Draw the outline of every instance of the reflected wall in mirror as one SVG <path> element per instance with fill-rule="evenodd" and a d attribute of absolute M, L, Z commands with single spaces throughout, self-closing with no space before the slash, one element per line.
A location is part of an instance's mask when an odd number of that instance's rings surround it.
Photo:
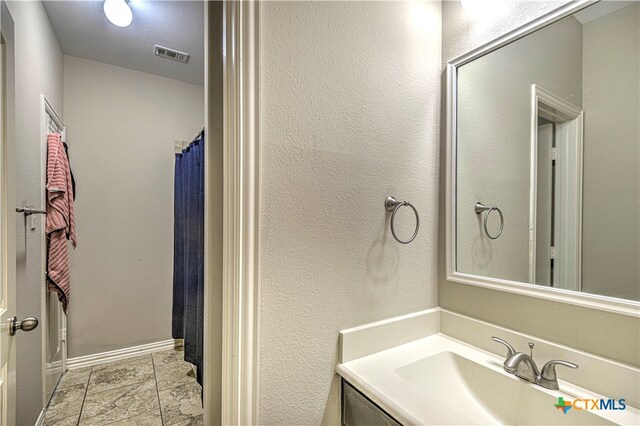
<path fill-rule="evenodd" d="M 455 251 L 454 272 L 640 301 L 640 3 L 609 1 L 594 4 L 462 65 L 457 68 L 457 101 L 454 148 Z M 476 211 L 477 202 L 497 208 Z M 501 225 L 501 212 L 504 220 L 502 233 L 496 238 Z"/>

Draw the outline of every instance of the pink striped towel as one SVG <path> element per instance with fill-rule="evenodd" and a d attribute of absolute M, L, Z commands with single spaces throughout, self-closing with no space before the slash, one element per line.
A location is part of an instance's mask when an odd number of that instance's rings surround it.
<path fill-rule="evenodd" d="M 75 249 L 76 243 L 76 234 L 73 195 L 69 162 L 59 134 L 49 134 L 47 142 L 47 180 L 46 187 L 47 193 L 46 218 L 47 250 L 47 286 L 49 290 L 57 293 L 66 314 L 69 301 L 70 291 L 70 268 L 67 242 L 68 238 Z"/>

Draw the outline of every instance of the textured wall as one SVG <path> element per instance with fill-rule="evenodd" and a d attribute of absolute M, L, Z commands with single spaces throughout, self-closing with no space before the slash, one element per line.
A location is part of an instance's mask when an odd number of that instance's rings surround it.
<path fill-rule="evenodd" d="M 640 296 L 640 215 L 640 141 L 640 37 L 638 33 L 640 5 L 637 3 L 584 25 L 584 55 L 585 118 L 584 177 L 583 241 L 582 289 L 587 292 L 638 300 Z"/>
<path fill-rule="evenodd" d="M 448 61 L 488 42 L 508 32 L 569 2 L 569 0 L 541 1 L 526 1 L 508 0 L 504 2 L 504 7 L 498 7 L 492 6 L 490 13 L 483 13 L 483 16 L 472 16 L 464 10 L 459 0 L 448 0 L 443 2 L 442 15 L 442 51 L 443 65 Z"/>
<path fill-rule="evenodd" d="M 296 2 L 262 4 L 261 78 L 262 164 L 260 250 L 261 290 L 260 319 L 260 421 L 264 424 L 339 424 L 339 381 L 334 372 L 337 361 L 338 333 L 341 329 L 436 306 L 436 258 L 439 83 L 441 45 L 440 3 Z M 412 244 L 402 246 L 392 239 L 383 202 L 388 194 L 412 201 L 421 215 L 421 232 Z M 412 231 L 412 216 L 404 211 L 398 214 L 399 232 L 405 237 Z"/>
<path fill-rule="evenodd" d="M 77 184 L 76 214 L 78 246 L 72 253 L 72 288 L 68 324 L 70 358 L 163 340 L 171 338 L 171 315 L 173 248 L 173 187 L 174 139 L 190 139 L 202 128 L 204 120 L 204 90 L 201 86 L 66 55 L 64 59 L 64 106 L 70 157 Z"/>
<path fill-rule="evenodd" d="M 15 23 L 16 145 L 16 203 L 25 204 L 41 207 L 41 192 L 44 167 L 41 154 L 41 94 L 45 95 L 56 110 L 62 115 L 63 55 L 41 2 L 28 2 L 8 1 L 8 7 Z M 17 317 L 22 318 L 28 316 L 41 317 L 42 290 L 44 285 L 44 273 L 42 252 L 43 222 L 42 217 L 35 231 L 25 232 L 25 224 L 23 215 L 16 215 L 17 236 L 16 263 Z M 16 373 L 19 378 L 17 382 L 17 424 L 34 424 L 42 408 L 42 338 L 43 328 L 39 327 L 28 333 L 22 333 L 16 340 L 17 358 Z"/>
<path fill-rule="evenodd" d="M 575 18 L 570 17 L 458 68 L 458 126 L 457 259 L 458 271 L 479 275 L 524 282 L 529 282 L 529 245 L 531 118 L 531 87 L 533 83 L 578 106 L 582 104 L 582 71 L 581 25 Z M 505 227 L 499 239 L 491 240 L 485 235 L 482 216 L 475 213 L 474 206 L 477 201 L 500 207 L 505 219 Z M 490 231 L 495 233 L 499 226 L 498 215 L 493 212 L 488 222 Z"/>
<path fill-rule="evenodd" d="M 485 289 L 452 282 L 446 280 L 445 252 L 443 244 L 439 252 L 439 273 L 438 302 L 441 307 L 465 314 L 590 352 L 636 365 L 640 362 L 637 355 L 640 351 L 640 321 L 635 318 L 517 295 L 510 293 Z M 444 1 L 442 10 L 443 22 L 443 65 L 448 61 L 568 2 L 563 0 L 553 2 L 534 2 L 508 3 L 508 7 L 500 17 L 480 23 L 474 23 L 464 12 L 458 1 Z M 444 200 L 444 187 L 445 167 L 441 161 L 441 200 Z M 444 227 L 441 227 L 440 239 L 444 241 Z M 444 204 L 439 216 L 444 220 Z"/>

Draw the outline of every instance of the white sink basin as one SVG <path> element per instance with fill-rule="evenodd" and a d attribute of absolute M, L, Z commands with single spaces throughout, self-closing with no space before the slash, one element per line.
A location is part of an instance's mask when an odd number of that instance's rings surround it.
<path fill-rule="evenodd" d="M 396 373 L 414 387 L 416 391 L 424 395 L 425 400 L 437 402 L 438 415 L 445 424 L 473 423 L 478 424 L 568 424 L 583 425 L 612 423 L 587 411 L 570 411 L 566 414 L 554 407 L 557 401 L 554 397 L 527 384 L 451 352 L 442 352 L 396 369 Z"/>
<path fill-rule="evenodd" d="M 502 358 L 441 334 L 437 334 L 338 365 L 337 370 L 339 374 L 400 422 L 405 425 L 430 424 L 518 424 L 557 425 L 618 424 L 640 424 L 640 414 L 637 409 L 629 406 L 623 411 L 600 410 L 596 411 L 569 409 L 566 414 L 555 407 L 559 396 L 568 402 L 577 399 L 605 399 L 609 398 L 560 380 L 560 391 L 552 391 L 524 381 L 505 372 L 502 367 Z M 610 397 L 625 398 L 621 394 Z M 558 374 L 562 378 L 562 371 L 558 368 Z M 590 374 L 585 368 L 584 374 Z"/>

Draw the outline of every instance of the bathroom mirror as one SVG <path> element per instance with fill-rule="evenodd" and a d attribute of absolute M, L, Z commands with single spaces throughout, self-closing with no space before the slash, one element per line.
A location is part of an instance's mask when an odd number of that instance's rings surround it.
<path fill-rule="evenodd" d="M 584 302 L 588 305 L 594 303 L 637 312 L 640 292 L 640 4 L 633 0 L 571 3 L 480 48 L 448 63 L 448 121 L 447 260 L 449 280 Z"/>

